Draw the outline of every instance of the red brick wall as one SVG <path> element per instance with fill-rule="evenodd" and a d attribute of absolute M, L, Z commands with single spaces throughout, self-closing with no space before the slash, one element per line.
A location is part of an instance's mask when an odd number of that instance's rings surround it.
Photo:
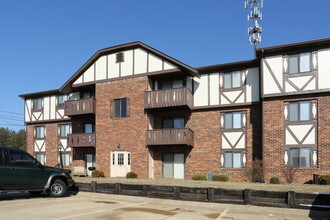
<path fill-rule="evenodd" d="M 279 177 L 281 182 L 287 182 L 283 171 L 287 168 L 284 163 L 284 112 L 283 114 L 284 108 L 283 106 L 284 102 L 303 100 L 317 100 L 318 109 L 317 113 L 318 133 L 318 168 L 302 169 L 294 169 L 294 182 L 303 183 L 312 180 L 314 173 L 330 173 L 330 138 L 329 140 L 330 132 L 329 124 L 330 120 L 330 97 L 325 95 L 319 96 L 315 96 L 307 95 L 299 98 L 295 97 L 283 99 L 275 99 L 265 100 L 263 104 L 263 138 L 264 136 L 263 145 L 263 155 L 264 173 L 265 181 L 268 182 L 272 176 Z"/>
<path fill-rule="evenodd" d="M 29 125 L 28 124 L 26 128 L 27 132 L 27 152 L 28 152 L 32 155 L 34 155 L 34 140 L 35 142 L 34 135 L 34 127 L 37 126 L 45 126 L 46 133 L 45 138 L 46 154 L 46 164 L 49 166 L 54 166 L 58 164 L 58 124 L 56 123 L 51 123 L 47 124 Z"/>
<path fill-rule="evenodd" d="M 147 89 L 148 77 L 137 77 L 110 82 L 102 83 L 96 85 L 96 168 L 103 170 L 106 176 L 110 176 L 110 151 L 127 151 L 131 152 L 131 171 L 136 172 L 139 178 L 148 178 L 148 150 L 146 146 L 147 120 L 147 115 L 144 110 L 144 93 Z M 124 118 L 114 119 L 110 117 L 110 100 L 120 98 L 130 98 L 130 117 Z M 118 150 L 118 144 L 120 144 L 120 148 Z"/>
<path fill-rule="evenodd" d="M 246 174 L 246 168 L 236 169 L 221 168 L 220 163 L 221 145 L 220 140 L 221 136 L 220 121 L 220 112 L 233 111 L 233 109 L 229 110 L 214 110 L 196 111 L 192 113 L 191 118 L 187 125 L 194 131 L 194 146 L 190 154 L 186 159 L 186 179 L 190 179 L 197 172 L 205 173 L 210 172 L 228 173 L 231 181 L 244 181 L 248 180 L 248 176 Z M 240 108 L 235 108 L 235 111 L 246 111 L 247 118 L 246 123 L 247 140 L 246 141 L 247 166 L 251 164 L 253 158 L 257 158 L 261 159 L 261 136 L 260 106 L 255 106 Z"/>

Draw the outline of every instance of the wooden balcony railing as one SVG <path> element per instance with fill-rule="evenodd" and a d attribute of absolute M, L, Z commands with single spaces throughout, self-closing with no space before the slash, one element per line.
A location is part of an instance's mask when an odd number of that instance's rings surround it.
<path fill-rule="evenodd" d="M 192 94 L 188 88 L 184 87 L 183 88 L 171 89 L 162 90 L 148 91 L 145 94 L 145 109 L 160 108 L 168 107 L 183 106 L 188 106 L 191 110 L 193 107 L 193 98 Z"/>
<path fill-rule="evenodd" d="M 68 137 L 68 146 L 71 147 L 95 147 L 95 133 L 81 133 L 79 134 L 69 134 Z"/>
<path fill-rule="evenodd" d="M 93 98 L 86 98 L 88 99 L 83 99 L 66 101 L 64 105 L 64 112 L 66 116 L 80 115 L 85 114 L 95 114 L 95 99 Z"/>
<path fill-rule="evenodd" d="M 194 133 L 191 129 L 187 128 L 183 128 L 181 129 L 164 129 L 148 130 L 147 135 L 147 144 L 148 146 L 155 145 L 184 145 L 193 146 L 194 144 Z"/>

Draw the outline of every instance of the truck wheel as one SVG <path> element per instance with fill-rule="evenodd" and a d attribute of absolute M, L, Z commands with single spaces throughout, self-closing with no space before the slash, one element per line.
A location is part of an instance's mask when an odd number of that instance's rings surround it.
<path fill-rule="evenodd" d="M 61 180 L 60 179 L 56 179 L 50 186 L 49 191 L 48 189 L 48 194 L 52 197 L 60 197 L 64 195 L 65 195 L 66 191 L 67 191 L 67 187 L 65 183 Z"/>

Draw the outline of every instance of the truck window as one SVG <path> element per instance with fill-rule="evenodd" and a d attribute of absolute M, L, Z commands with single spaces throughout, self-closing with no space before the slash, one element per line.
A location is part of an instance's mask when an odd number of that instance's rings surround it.
<path fill-rule="evenodd" d="M 17 151 L 11 150 L 9 151 L 10 157 L 10 161 L 12 165 L 17 165 L 19 166 L 32 165 L 34 164 L 34 160 L 29 155 L 24 152 Z"/>
<path fill-rule="evenodd" d="M 1 148 L 0 150 L 0 166 L 3 166 L 3 161 L 4 163 L 3 158 L 3 152 Z"/>

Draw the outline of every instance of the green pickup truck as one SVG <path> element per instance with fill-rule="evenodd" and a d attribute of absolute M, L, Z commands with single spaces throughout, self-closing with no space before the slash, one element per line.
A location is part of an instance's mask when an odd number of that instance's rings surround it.
<path fill-rule="evenodd" d="M 0 146 L 0 193 L 5 193 L 11 191 L 27 191 L 33 194 L 39 194 L 46 191 L 51 197 L 60 197 L 66 194 L 68 188 L 74 185 L 74 181 L 70 175 L 70 171 L 43 165 L 28 153 L 22 150 L 4 147 Z"/>

